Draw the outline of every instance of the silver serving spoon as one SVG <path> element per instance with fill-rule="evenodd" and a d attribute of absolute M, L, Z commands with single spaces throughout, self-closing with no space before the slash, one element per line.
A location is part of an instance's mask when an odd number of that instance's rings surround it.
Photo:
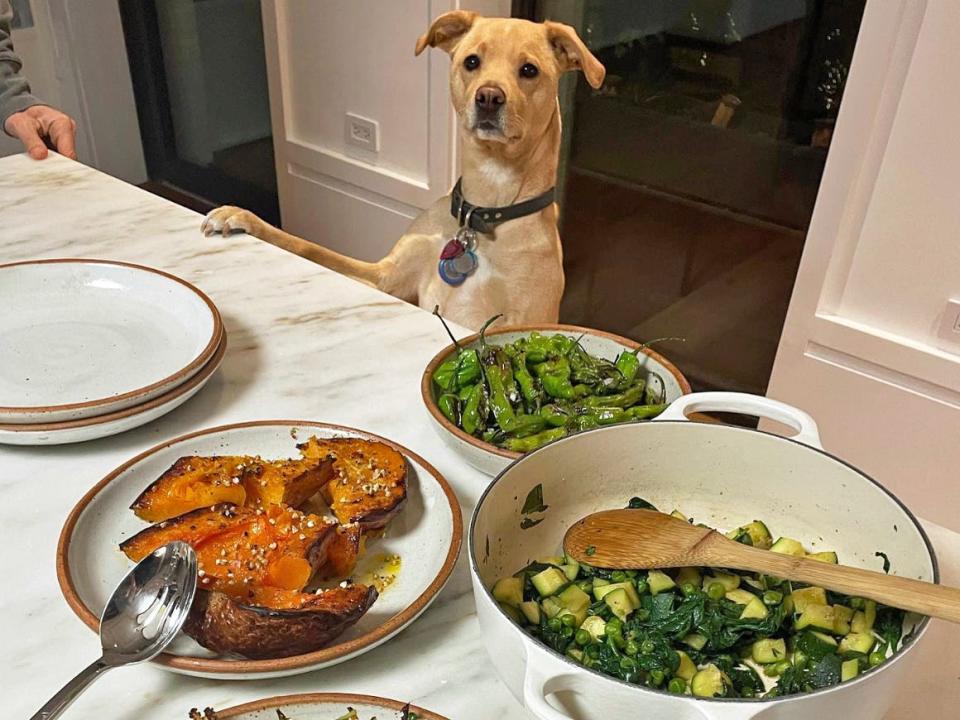
<path fill-rule="evenodd" d="M 192 548 L 184 542 L 176 541 L 158 549 L 141 560 L 120 583 L 114 591 L 101 617 L 100 624 L 102 656 L 78 674 L 40 709 L 30 720 L 51 720 L 59 716 L 95 679 L 111 668 L 146 661 L 158 655 L 175 637 L 186 620 L 197 587 L 197 558 Z"/>

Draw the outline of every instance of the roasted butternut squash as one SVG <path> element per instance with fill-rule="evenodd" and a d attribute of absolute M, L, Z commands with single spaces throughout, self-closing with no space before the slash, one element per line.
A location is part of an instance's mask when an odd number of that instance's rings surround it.
<path fill-rule="evenodd" d="M 193 510 L 226 502 L 238 506 L 263 506 L 271 504 L 283 504 L 298 508 L 333 478 L 332 460 L 322 456 L 297 460 L 265 461 L 259 457 L 243 456 L 190 456 L 179 459 L 135 500 L 131 507 L 137 516 L 149 522 L 157 522 L 176 517 Z"/>
<path fill-rule="evenodd" d="M 221 591 L 234 596 L 241 595 L 250 587 L 268 586 L 285 590 L 300 591 L 307 585 L 318 568 L 325 564 L 329 545 L 336 536 L 336 523 L 329 519 L 303 513 L 282 505 L 272 505 L 264 509 L 239 507 L 223 504 L 209 508 L 193 511 L 174 519 L 156 524 L 123 542 L 120 547 L 129 558 L 136 562 L 157 548 L 174 540 L 181 540 L 190 544 L 197 553 L 201 588 Z"/>
<path fill-rule="evenodd" d="M 342 524 L 357 523 L 366 531 L 382 529 L 401 509 L 406 499 L 407 462 L 402 454 L 384 443 L 352 438 L 322 439 L 313 437 L 298 447 L 305 459 L 315 460 L 332 456 L 334 475 L 320 490 L 322 496 Z"/>

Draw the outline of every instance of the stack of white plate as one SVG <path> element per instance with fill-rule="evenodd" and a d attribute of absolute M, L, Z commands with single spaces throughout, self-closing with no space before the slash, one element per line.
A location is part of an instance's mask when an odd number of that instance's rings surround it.
<path fill-rule="evenodd" d="M 226 349 L 226 337 L 218 310 L 207 296 L 190 284 L 164 272 L 132 264 L 99 260 L 57 259 L 0 265 L 0 443 L 26 445 L 73 443 L 113 435 L 150 422 L 179 406 L 199 391 L 220 365 Z"/>

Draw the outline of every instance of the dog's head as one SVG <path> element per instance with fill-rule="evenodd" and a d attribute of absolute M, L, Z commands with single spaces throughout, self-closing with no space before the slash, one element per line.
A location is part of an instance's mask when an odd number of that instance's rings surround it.
<path fill-rule="evenodd" d="M 452 63 L 450 80 L 452 101 L 463 128 L 481 141 L 510 144 L 520 143 L 532 136 L 539 136 L 555 108 L 560 76 L 569 70 L 581 70 L 592 87 L 599 88 L 605 76 L 605 68 L 593 55 L 571 27 L 553 22 L 535 23 L 520 19 L 484 18 L 467 11 L 452 11 L 439 16 L 417 42 L 416 51 L 418 55 L 428 46 L 441 48 L 450 54 Z"/>

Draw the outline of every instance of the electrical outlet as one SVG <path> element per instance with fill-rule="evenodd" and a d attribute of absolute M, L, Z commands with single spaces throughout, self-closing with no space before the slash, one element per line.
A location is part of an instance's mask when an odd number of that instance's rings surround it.
<path fill-rule="evenodd" d="M 345 131 L 346 143 L 373 152 L 379 152 L 379 126 L 377 121 L 366 118 L 350 113 L 346 113 Z"/>
<path fill-rule="evenodd" d="M 955 351 L 960 344 L 960 299 L 951 299 L 947 301 L 937 334 L 939 340 L 938 345 L 942 348 Z"/>

